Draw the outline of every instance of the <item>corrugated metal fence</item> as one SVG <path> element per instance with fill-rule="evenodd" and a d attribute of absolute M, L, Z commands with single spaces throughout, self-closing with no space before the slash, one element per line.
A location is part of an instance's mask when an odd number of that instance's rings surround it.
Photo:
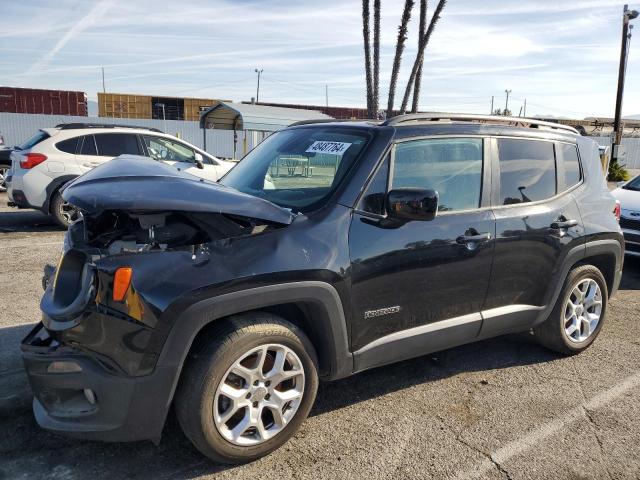
<path fill-rule="evenodd" d="M 629 138 L 623 138 L 622 145 L 626 153 L 624 160 L 620 163 L 625 165 L 627 169 L 638 170 L 640 169 L 640 138 L 634 137 Z M 611 136 L 606 136 L 604 137 L 592 137 L 599 145 L 606 146 L 611 146 L 613 142 Z"/>
<path fill-rule="evenodd" d="M 4 138 L 6 144 L 11 146 L 21 143 L 36 133 L 37 129 L 51 127 L 61 123 L 92 123 L 133 125 L 156 128 L 170 134 L 175 135 L 200 148 L 204 147 L 203 132 L 198 122 L 188 121 L 137 119 L 114 119 L 98 117 L 66 116 L 53 115 L 21 114 L 0 112 L 0 133 Z M 207 129 L 206 133 L 207 137 L 206 146 L 206 151 L 211 154 L 223 158 L 234 158 L 234 146 L 233 131 Z M 264 138 L 263 132 L 238 131 L 236 158 L 241 158 Z"/>
<path fill-rule="evenodd" d="M 204 148 L 203 134 L 197 122 L 187 121 L 136 119 L 113 119 L 98 117 L 66 116 L 51 115 L 21 114 L 0 112 L 0 132 L 3 136 L 7 145 L 14 145 L 22 142 L 33 135 L 39 128 L 52 127 L 60 123 L 83 122 L 135 125 L 156 128 L 179 137 L 200 148 Z M 233 158 L 233 131 L 207 129 L 206 151 L 216 156 L 224 158 Z M 261 132 L 238 131 L 236 158 L 240 158 L 263 140 L 265 135 Z M 628 169 L 640 169 L 640 138 L 623 138 L 623 145 L 626 151 L 626 157 L 624 161 Z M 611 137 L 591 137 L 600 144 L 610 146 L 612 142 Z"/>

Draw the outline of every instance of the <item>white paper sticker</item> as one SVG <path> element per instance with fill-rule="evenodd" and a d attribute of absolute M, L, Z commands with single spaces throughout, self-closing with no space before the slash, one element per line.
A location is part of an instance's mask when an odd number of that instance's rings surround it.
<path fill-rule="evenodd" d="M 346 152 L 346 150 L 353 144 L 349 143 L 327 141 L 316 141 L 305 151 L 308 153 L 320 153 L 331 154 L 341 156 Z"/>

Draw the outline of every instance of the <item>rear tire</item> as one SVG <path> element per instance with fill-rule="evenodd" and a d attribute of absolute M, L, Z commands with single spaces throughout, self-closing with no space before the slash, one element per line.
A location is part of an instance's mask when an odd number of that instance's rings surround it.
<path fill-rule="evenodd" d="M 62 197 L 59 191 L 58 191 L 53 194 L 50 206 L 50 213 L 58 225 L 65 229 L 67 229 L 74 221 L 78 219 L 81 215 L 77 209 L 66 202 Z"/>
<path fill-rule="evenodd" d="M 608 293 L 606 281 L 600 270 L 593 265 L 582 265 L 572 270 L 567 277 L 552 313 L 546 321 L 534 329 L 534 334 L 539 343 L 552 350 L 567 355 L 579 353 L 589 347 L 598 336 L 605 322 L 608 303 Z"/>
<path fill-rule="evenodd" d="M 265 313 L 232 316 L 215 332 L 194 346 L 185 365 L 175 399 L 176 415 L 184 433 L 201 453 L 218 463 L 233 464 L 248 462 L 264 456 L 283 445 L 298 429 L 307 416 L 314 402 L 318 387 L 317 362 L 314 347 L 301 329 L 277 316 Z"/>
<path fill-rule="evenodd" d="M 2 164 L 0 164 L 0 192 L 5 192 L 7 189 L 6 181 L 6 177 L 9 171 L 10 167 L 10 165 Z"/>

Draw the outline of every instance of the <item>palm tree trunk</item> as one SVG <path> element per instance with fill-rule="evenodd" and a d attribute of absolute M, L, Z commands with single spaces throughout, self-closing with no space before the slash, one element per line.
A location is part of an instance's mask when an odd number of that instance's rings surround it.
<path fill-rule="evenodd" d="M 372 108 L 374 116 L 371 118 L 377 118 L 379 107 L 379 74 L 380 66 L 379 62 L 380 52 L 380 28 L 381 6 L 381 0 L 374 0 L 374 20 L 373 61 L 373 95 Z"/>
<path fill-rule="evenodd" d="M 387 110 L 387 118 L 390 118 L 393 114 L 394 99 L 397 82 L 397 78 L 400 70 L 402 53 L 404 49 L 404 45 L 407 38 L 407 29 L 411 16 L 411 12 L 414 5 L 414 0 L 405 0 L 405 4 L 398 32 L 398 36 L 390 83 Z"/>
<path fill-rule="evenodd" d="M 420 48 L 413 66 L 411 74 L 405 90 L 405 92 L 401 108 L 401 112 L 405 112 L 411 92 L 413 84 L 414 84 L 418 69 L 420 69 L 422 65 L 424 57 L 424 52 L 428 44 L 430 38 L 440 17 L 442 11 L 446 3 L 446 0 L 439 0 L 439 2 L 430 21 L 427 31 L 423 37 L 423 42 Z"/>
<path fill-rule="evenodd" d="M 370 18 L 369 5 L 369 0 L 362 0 L 362 7 L 363 29 L 364 50 L 365 60 L 366 82 L 367 109 L 369 118 L 372 118 L 373 93 L 372 82 L 371 60 L 370 43 L 369 16 Z"/>
<path fill-rule="evenodd" d="M 418 50 L 420 50 L 427 27 L 426 21 L 427 13 L 427 0 L 421 0 L 420 7 L 419 36 L 418 34 Z M 418 105 L 420 92 L 422 72 L 423 63 L 421 61 L 417 71 L 413 88 L 414 92 L 411 112 L 416 113 L 418 109 Z"/>

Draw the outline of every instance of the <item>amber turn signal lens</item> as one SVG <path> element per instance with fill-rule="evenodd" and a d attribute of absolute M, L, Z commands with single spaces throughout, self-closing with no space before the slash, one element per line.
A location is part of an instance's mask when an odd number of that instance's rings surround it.
<path fill-rule="evenodd" d="M 113 301 L 121 301 L 124 299 L 130 284 L 132 275 L 132 267 L 121 267 L 116 270 L 114 277 L 113 292 Z"/>

